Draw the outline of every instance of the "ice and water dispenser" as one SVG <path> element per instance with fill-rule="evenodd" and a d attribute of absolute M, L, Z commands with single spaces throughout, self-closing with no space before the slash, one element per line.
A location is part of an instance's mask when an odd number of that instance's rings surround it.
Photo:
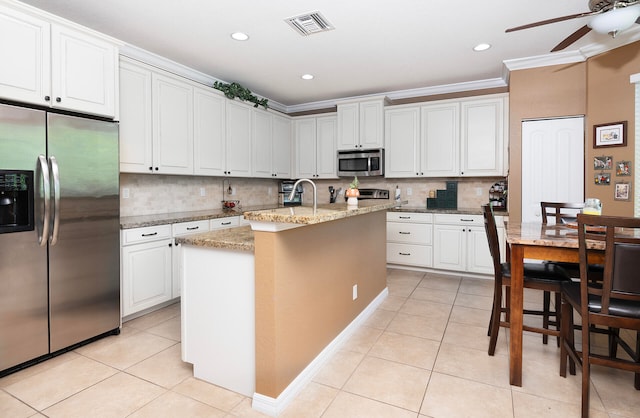
<path fill-rule="evenodd" d="M 34 192 L 33 171 L 15 170 L 0 170 L 0 233 L 6 233 L 24 231 L 29 231 L 34 229 L 34 216 L 33 212 L 34 204 Z"/>

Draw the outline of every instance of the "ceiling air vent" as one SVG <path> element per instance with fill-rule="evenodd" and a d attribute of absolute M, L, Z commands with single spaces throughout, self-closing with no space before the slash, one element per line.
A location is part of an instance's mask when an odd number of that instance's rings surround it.
<path fill-rule="evenodd" d="M 303 36 L 306 36 L 325 31 L 333 30 L 334 28 L 328 21 L 328 20 L 317 11 L 297 16 L 286 19 L 285 20 L 294 30 Z"/>

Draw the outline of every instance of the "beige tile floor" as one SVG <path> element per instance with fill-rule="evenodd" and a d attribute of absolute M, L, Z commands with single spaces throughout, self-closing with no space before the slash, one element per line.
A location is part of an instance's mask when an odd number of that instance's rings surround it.
<path fill-rule="evenodd" d="M 488 340 L 486 333 L 492 294 L 492 281 L 389 269 L 388 278 L 389 296 L 368 320 L 326 364 L 280 416 L 287 417 L 395 417 L 579 417 L 580 376 L 558 377 L 559 351 L 554 343 L 544 346 L 539 335 L 524 335 L 523 387 L 511 387 L 508 382 L 508 353 L 506 332 L 502 329 L 495 357 L 486 354 Z M 259 417 L 263 415 L 251 409 L 251 399 L 193 378 L 191 366 L 180 361 L 180 307 L 174 305 L 125 323 L 121 335 L 106 338 L 40 364 L 0 379 L 0 417 L 16 418 L 37 416 L 58 417 Z M 591 417 L 640 417 L 640 392 L 633 390 L 632 374 L 593 367 Z M 537 293 L 526 293 L 527 304 L 538 305 Z"/>

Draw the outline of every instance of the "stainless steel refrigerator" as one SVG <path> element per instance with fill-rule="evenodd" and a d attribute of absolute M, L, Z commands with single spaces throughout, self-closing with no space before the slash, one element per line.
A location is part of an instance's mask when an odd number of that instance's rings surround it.
<path fill-rule="evenodd" d="M 121 323 L 120 310 L 120 289 L 118 123 L 48 112 L 40 110 L 0 104 L 0 376 L 99 336 L 119 333 Z"/>

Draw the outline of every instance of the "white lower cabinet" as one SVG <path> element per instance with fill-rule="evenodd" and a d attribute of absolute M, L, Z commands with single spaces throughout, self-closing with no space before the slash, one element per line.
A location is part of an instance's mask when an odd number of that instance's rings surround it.
<path fill-rule="evenodd" d="M 172 296 L 172 248 L 171 225 L 160 225 L 151 227 L 136 228 L 124 230 L 122 234 L 122 313 L 124 317 L 170 300 Z"/>
<path fill-rule="evenodd" d="M 176 237 L 205 232 L 210 230 L 236 227 L 240 225 L 241 216 L 231 216 L 216 219 L 183 222 L 146 227 L 126 229 L 121 232 L 122 269 L 121 278 L 122 316 L 126 317 L 157 306 L 181 296 L 182 266 L 182 245 L 175 243 Z"/>
<path fill-rule="evenodd" d="M 427 267 L 432 267 L 432 214 L 397 212 L 387 212 L 387 263 Z"/>
<path fill-rule="evenodd" d="M 433 267 L 440 269 L 485 274 L 493 274 L 493 266 L 485 230 L 483 216 L 479 215 L 434 214 L 434 260 Z M 504 225 L 502 216 L 496 216 L 496 220 L 500 242 L 504 242 Z"/>
<path fill-rule="evenodd" d="M 205 232 L 209 231 L 210 227 L 209 219 L 198 221 L 184 222 L 172 224 L 172 235 L 173 239 L 172 256 L 172 299 L 181 296 L 182 268 L 182 245 L 174 241 L 176 237 Z"/>
<path fill-rule="evenodd" d="M 493 263 L 490 254 L 482 215 L 477 215 L 401 212 L 387 212 L 387 262 L 393 264 L 489 275 L 493 274 Z M 504 217 L 496 215 L 496 221 L 501 248 L 502 262 L 505 257 L 505 240 Z"/>

